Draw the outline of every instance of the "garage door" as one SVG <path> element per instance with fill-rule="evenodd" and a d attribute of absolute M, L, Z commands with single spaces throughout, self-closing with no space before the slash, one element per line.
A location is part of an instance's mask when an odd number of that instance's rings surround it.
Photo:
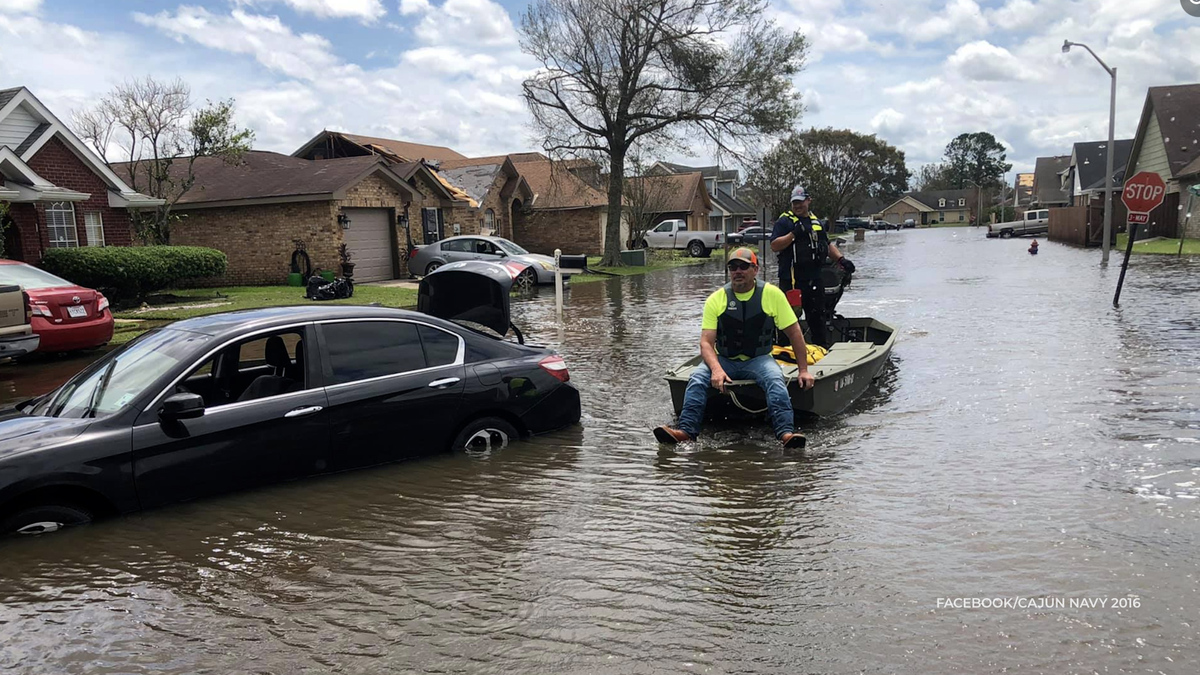
<path fill-rule="evenodd" d="M 350 227 L 343 231 L 346 244 L 352 256 L 351 262 L 355 263 L 354 278 L 355 282 L 363 282 L 393 279 L 393 261 L 389 212 L 385 209 L 343 209 L 344 214 L 350 218 Z"/>

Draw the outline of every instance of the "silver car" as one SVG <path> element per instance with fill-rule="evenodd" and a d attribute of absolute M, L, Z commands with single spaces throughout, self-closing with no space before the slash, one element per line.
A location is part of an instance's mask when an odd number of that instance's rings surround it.
<path fill-rule="evenodd" d="M 541 284 L 554 284 L 554 257 L 529 252 L 513 242 L 500 237 L 471 235 L 447 238 L 431 244 L 419 247 L 412 255 L 409 262 L 410 272 L 417 275 L 426 275 L 447 263 L 471 260 L 480 260 L 492 262 L 502 262 L 507 259 L 514 259 L 529 264 L 536 273 L 536 283 Z"/>

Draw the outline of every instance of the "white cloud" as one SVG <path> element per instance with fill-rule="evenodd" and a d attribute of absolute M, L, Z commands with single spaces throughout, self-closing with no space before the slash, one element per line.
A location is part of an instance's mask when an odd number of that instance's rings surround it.
<path fill-rule="evenodd" d="M 40 7 L 42 0 L 0 0 L 0 14 L 24 14 L 36 12 Z"/>
<path fill-rule="evenodd" d="M 958 38 L 980 34 L 988 28 L 988 24 L 979 7 L 973 0 L 953 0 L 943 8 L 930 8 L 927 12 L 915 11 L 906 7 L 905 15 L 898 24 L 904 34 L 914 42 L 923 42 L 940 41 L 947 38 Z M 911 17 L 927 17 L 915 20 Z"/>
<path fill-rule="evenodd" d="M 400 0 L 399 7 L 400 14 L 407 16 L 417 13 L 423 13 L 428 12 L 431 8 L 430 4 L 428 0 Z"/>
<path fill-rule="evenodd" d="M 939 91 L 945 87 L 945 83 L 940 77 L 935 77 L 920 81 L 910 81 L 887 87 L 884 91 L 886 94 L 896 96 L 912 96 L 930 94 Z"/>
<path fill-rule="evenodd" d="M 401 59 L 406 63 L 429 72 L 445 75 L 459 75 L 471 73 L 477 73 L 495 67 L 496 59 L 488 54 L 465 54 L 457 49 L 450 47 L 424 47 L 405 52 Z"/>
<path fill-rule="evenodd" d="M 402 0 L 400 13 L 410 16 L 420 14 L 422 18 L 412 31 L 420 41 L 427 44 L 464 44 L 488 46 L 514 46 L 518 43 L 516 30 L 508 13 L 502 6 L 490 0 L 447 0 L 435 8 L 426 0 Z"/>
<path fill-rule="evenodd" d="M 996 46 L 986 41 L 979 41 L 966 44 L 959 48 L 947 61 L 948 66 L 968 81 L 1009 81 L 1023 79 L 1025 71 L 1023 65 L 1005 48 Z"/>
<path fill-rule="evenodd" d="M 374 22 L 386 14 L 386 10 L 381 0 L 233 0 L 236 4 L 245 6 L 262 7 L 282 3 L 287 5 L 296 11 L 313 15 L 322 18 L 357 18 L 366 23 Z"/>

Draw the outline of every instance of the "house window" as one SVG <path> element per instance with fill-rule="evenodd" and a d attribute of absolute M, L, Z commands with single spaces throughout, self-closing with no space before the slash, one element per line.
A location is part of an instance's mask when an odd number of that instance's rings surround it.
<path fill-rule="evenodd" d="M 722 224 L 723 218 L 722 216 L 709 216 L 709 229 L 712 231 L 721 231 L 723 223 Z"/>
<path fill-rule="evenodd" d="M 486 234 L 490 235 L 495 232 L 495 215 L 494 210 L 489 208 L 485 211 L 484 224 L 484 229 Z"/>
<path fill-rule="evenodd" d="M 938 222 L 944 222 L 945 220 L 945 216 L 944 212 L 939 212 L 938 215 Z"/>
<path fill-rule="evenodd" d="M 50 240 L 50 248 L 78 247 L 78 243 L 73 204 L 69 202 L 53 202 L 45 211 Z"/>
<path fill-rule="evenodd" d="M 85 215 L 85 223 L 86 237 L 88 246 L 92 246 L 101 247 L 105 245 L 102 217 L 99 212 L 87 212 Z"/>
<path fill-rule="evenodd" d="M 964 213 L 960 211 L 958 220 L 961 222 L 965 221 L 965 215 Z"/>
<path fill-rule="evenodd" d="M 939 200 L 939 206 L 940 208 L 944 208 L 946 204 L 946 199 L 942 198 L 940 199 Z"/>
<path fill-rule="evenodd" d="M 958 202 L 958 206 L 960 206 L 961 207 L 965 205 L 965 199 L 963 198 L 959 198 Z"/>

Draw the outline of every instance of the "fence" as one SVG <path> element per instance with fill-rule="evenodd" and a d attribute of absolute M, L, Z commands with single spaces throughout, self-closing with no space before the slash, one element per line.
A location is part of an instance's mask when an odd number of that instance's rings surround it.
<path fill-rule="evenodd" d="M 1048 240 L 1083 246 L 1088 245 L 1088 206 L 1072 206 L 1074 207 L 1051 208 L 1048 227 Z"/>

